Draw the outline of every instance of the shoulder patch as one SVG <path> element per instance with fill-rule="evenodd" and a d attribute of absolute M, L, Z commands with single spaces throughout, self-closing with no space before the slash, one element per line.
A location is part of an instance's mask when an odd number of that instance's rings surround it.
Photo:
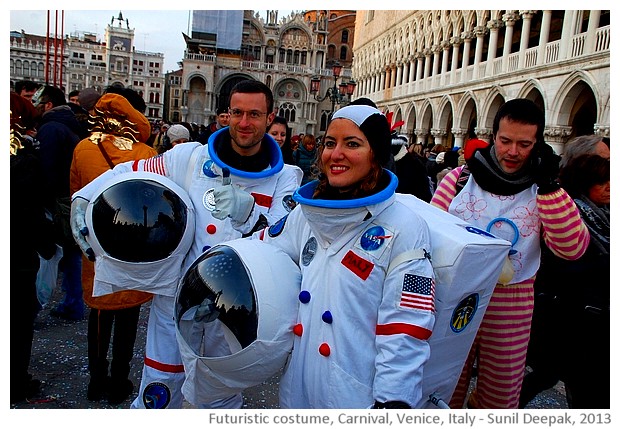
<path fill-rule="evenodd" d="M 363 232 L 359 240 L 354 247 L 362 252 L 370 254 L 375 258 L 381 258 L 386 248 L 388 248 L 387 242 L 394 236 L 394 232 L 385 227 L 378 225 L 372 225 Z"/>
<path fill-rule="evenodd" d="M 202 168 L 203 173 L 208 177 L 213 178 L 217 177 L 217 173 L 214 172 L 211 168 L 214 162 L 210 159 L 206 161 L 205 161 Z"/>
<path fill-rule="evenodd" d="M 283 205 L 285 209 L 289 212 L 293 210 L 296 207 L 297 203 L 293 200 L 292 195 L 287 195 L 283 197 L 282 202 Z"/>
<path fill-rule="evenodd" d="M 289 214 L 287 214 L 275 223 L 268 228 L 268 235 L 273 238 L 274 237 L 278 237 L 276 236 L 280 235 L 284 228 L 288 215 Z"/>
<path fill-rule="evenodd" d="M 303 265 L 306 266 L 312 261 L 316 253 L 317 249 L 317 242 L 315 236 L 310 237 L 304 246 L 302 253 L 301 260 Z"/>

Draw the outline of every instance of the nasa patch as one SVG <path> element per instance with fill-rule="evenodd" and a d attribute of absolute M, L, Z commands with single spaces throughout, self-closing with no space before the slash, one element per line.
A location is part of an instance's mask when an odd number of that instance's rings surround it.
<path fill-rule="evenodd" d="M 386 241 L 394 236 L 393 232 L 379 225 L 375 225 L 366 230 L 361 236 L 359 241 L 355 246 L 356 248 L 368 253 L 372 253 L 376 257 L 381 257 L 382 254 L 387 247 Z"/>
<path fill-rule="evenodd" d="M 212 167 L 214 163 L 212 160 L 207 160 L 203 165 L 202 170 L 203 172 L 207 177 L 214 178 L 218 176 L 218 174 L 212 170 Z"/>
<path fill-rule="evenodd" d="M 306 243 L 302 251 L 302 263 L 305 267 L 311 262 L 314 257 L 316 253 L 317 247 L 317 242 L 315 237 L 310 237 Z"/>
<path fill-rule="evenodd" d="M 268 235 L 273 238 L 273 237 L 277 237 L 282 231 L 286 222 L 286 220 L 288 216 L 288 214 L 287 214 L 275 223 L 268 228 Z"/>
<path fill-rule="evenodd" d="M 450 326 L 453 332 L 458 333 L 462 332 L 471 322 L 478 308 L 479 300 L 479 293 L 473 293 L 461 300 L 457 305 L 452 314 L 450 322 Z"/>
<path fill-rule="evenodd" d="M 166 408 L 169 403 L 171 399 L 170 388 L 164 384 L 160 382 L 153 382 L 146 386 L 143 393 L 142 397 L 143 403 L 146 409 L 162 409 Z"/>

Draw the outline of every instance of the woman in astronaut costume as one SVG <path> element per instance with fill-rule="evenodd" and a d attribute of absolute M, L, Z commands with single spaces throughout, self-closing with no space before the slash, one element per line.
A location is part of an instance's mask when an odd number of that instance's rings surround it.
<path fill-rule="evenodd" d="M 428 341 L 434 325 L 434 275 L 429 256 L 431 250 L 428 225 L 417 213 L 395 199 L 396 177 L 380 166 L 389 158 L 391 137 L 389 125 L 384 115 L 371 106 L 347 106 L 337 111 L 329 125 L 319 153 L 320 179 L 298 188 L 293 198 L 300 205 L 280 221 L 255 235 L 284 251 L 300 266 L 302 275 L 298 320 L 292 331 L 296 334 L 292 354 L 280 384 L 280 404 L 284 408 L 413 408 L 421 399 L 423 370 L 430 354 Z"/>
<path fill-rule="evenodd" d="M 207 146 L 196 143 L 184 143 L 154 158 L 120 164 L 73 195 L 72 228 L 77 240 L 85 252 L 93 254 L 89 244 L 79 239 L 83 233 L 86 205 L 110 177 L 132 171 L 146 171 L 166 176 L 188 193 L 195 212 L 195 236 L 186 257 L 175 266 L 164 269 L 153 269 L 150 273 L 140 272 L 139 276 L 145 284 L 151 283 L 156 290 L 149 290 L 155 294 L 150 311 L 147 335 L 146 355 L 139 394 L 132 404 L 132 408 L 181 408 L 183 400 L 181 389 L 185 376 L 177 341 L 173 316 L 175 291 L 179 279 L 191 263 L 206 250 L 221 242 L 241 237 L 243 233 L 250 233 L 258 228 L 272 223 L 286 214 L 290 209 L 284 201 L 288 200 L 300 182 L 300 171 L 294 167 L 284 169 L 280 151 L 277 144 L 270 136 L 261 134 L 263 149 L 260 154 L 269 158 L 267 168 L 254 168 L 250 171 L 245 171 L 248 164 L 247 157 L 231 154 L 231 139 L 234 131 L 232 122 L 231 127 L 223 129 L 212 135 Z M 209 404 L 193 404 L 197 407 L 240 408 L 242 404 L 241 394 Z M 246 158 L 246 167 L 235 168 L 235 164 L 227 159 Z M 115 286 L 127 288 L 136 287 L 136 283 L 128 280 L 127 284 Z M 159 278 L 164 274 L 168 280 L 163 285 Z M 244 115 L 239 121 L 249 121 L 249 116 Z M 218 210 L 214 206 L 214 201 L 219 201 Z M 272 119 L 269 114 L 266 119 L 267 123 Z M 98 260 L 107 258 L 96 255 Z M 111 267 L 115 262 L 108 259 Z M 241 95 L 233 92 L 233 97 Z"/>

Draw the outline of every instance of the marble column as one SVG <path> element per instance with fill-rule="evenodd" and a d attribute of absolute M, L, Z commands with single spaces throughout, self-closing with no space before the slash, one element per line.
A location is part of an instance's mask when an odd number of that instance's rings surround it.
<path fill-rule="evenodd" d="M 450 84 L 455 84 L 457 81 L 456 75 L 456 71 L 458 66 L 459 52 L 462 41 L 461 37 L 456 36 L 449 39 L 452 46 L 452 60 L 451 67 Z"/>
<path fill-rule="evenodd" d="M 473 37 L 473 32 L 462 32 L 461 37 L 464 41 L 463 62 L 461 72 L 461 82 L 465 83 L 467 76 L 467 69 L 469 65 L 469 58 L 471 46 L 471 40 Z"/>
<path fill-rule="evenodd" d="M 508 72 L 509 57 L 511 53 L 511 48 L 514 31 L 514 25 L 519 16 L 517 13 L 511 12 L 503 15 L 502 18 L 504 22 L 505 27 L 505 31 L 504 44 L 502 55 L 502 72 Z"/>
<path fill-rule="evenodd" d="M 550 10 L 544 10 L 542 20 L 540 34 L 537 56 L 537 65 L 541 65 L 546 63 L 546 49 L 549 38 L 550 24 L 551 23 L 552 11 Z"/>
<path fill-rule="evenodd" d="M 498 38 L 499 29 L 503 26 L 503 22 L 500 20 L 492 20 L 487 23 L 487 28 L 490 34 L 489 37 L 489 44 L 487 57 L 486 72 L 486 76 L 492 76 L 494 73 L 494 61 L 496 57 Z"/>
<path fill-rule="evenodd" d="M 449 58 L 449 54 L 450 42 L 446 40 L 447 41 L 444 41 L 440 44 L 443 52 L 442 66 L 441 70 L 440 85 L 445 85 L 447 74 Z"/>
<path fill-rule="evenodd" d="M 560 155 L 563 153 L 564 147 L 568 139 L 572 132 L 572 127 L 568 126 L 547 126 L 544 131 L 545 142 L 549 144 L 553 149 L 556 154 Z"/>
<path fill-rule="evenodd" d="M 488 30 L 483 26 L 479 26 L 474 29 L 475 35 L 477 39 L 476 43 L 476 47 L 474 59 L 474 63 L 473 78 L 477 79 L 481 77 L 480 65 L 482 58 L 482 53 L 484 42 L 484 38 Z"/>
<path fill-rule="evenodd" d="M 521 11 L 521 15 L 523 20 L 522 32 L 521 34 L 519 54 L 518 69 L 523 69 L 525 66 L 526 53 L 528 46 L 530 35 L 531 20 L 534 14 L 534 11 L 528 11 Z"/>

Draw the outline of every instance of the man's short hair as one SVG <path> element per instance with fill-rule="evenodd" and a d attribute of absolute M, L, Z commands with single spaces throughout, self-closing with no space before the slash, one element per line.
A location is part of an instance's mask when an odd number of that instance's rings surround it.
<path fill-rule="evenodd" d="M 15 91 L 17 94 L 21 94 L 22 90 L 32 91 L 38 89 L 40 85 L 40 84 L 30 80 L 23 80 L 15 83 Z"/>
<path fill-rule="evenodd" d="M 531 100 L 522 98 L 517 98 L 505 102 L 499 109 L 494 119 L 493 126 L 493 134 L 494 138 L 497 133 L 501 119 L 507 118 L 512 121 L 529 125 L 537 125 L 536 139 L 536 143 L 540 144 L 544 143 L 544 137 L 545 119 L 543 111 Z"/>
<path fill-rule="evenodd" d="M 39 104 L 51 102 L 54 107 L 68 104 L 67 103 L 64 91 L 57 87 L 49 85 L 45 85 L 36 92 L 41 91 L 39 95 L 35 94 L 32 101 L 35 106 L 39 105 Z"/>
<path fill-rule="evenodd" d="M 274 101 L 273 94 L 271 90 L 268 86 L 261 82 L 256 80 L 245 80 L 237 83 L 232 89 L 230 95 L 229 103 L 230 105 L 230 100 L 235 93 L 264 93 L 267 101 L 267 114 L 273 113 Z"/>
<path fill-rule="evenodd" d="M 105 89 L 104 93 L 112 93 L 120 95 L 127 99 L 134 109 L 135 109 L 141 113 L 144 114 L 146 110 L 146 104 L 142 96 L 136 91 L 130 88 L 117 85 L 111 85 Z"/>

